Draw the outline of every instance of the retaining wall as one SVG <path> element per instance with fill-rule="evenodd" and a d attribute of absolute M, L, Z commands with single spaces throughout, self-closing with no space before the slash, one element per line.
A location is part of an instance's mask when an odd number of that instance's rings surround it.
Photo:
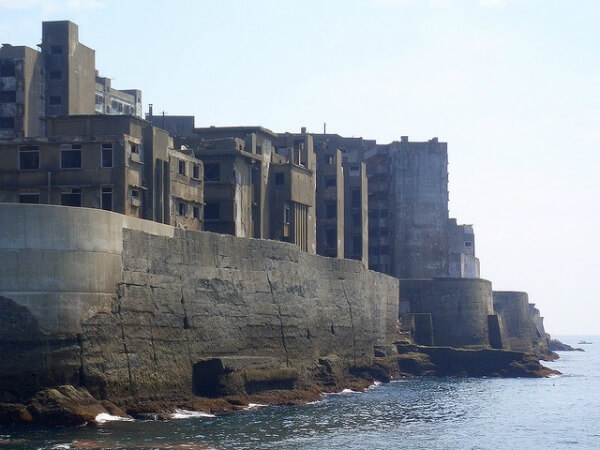
<path fill-rule="evenodd" d="M 490 346 L 488 316 L 493 314 L 492 291 L 491 282 L 481 279 L 451 278 L 435 278 L 433 279 L 400 279 L 400 298 L 410 300 L 411 313 L 431 313 L 433 328 L 433 344 L 437 346 L 463 347 L 468 346 Z"/>
<path fill-rule="evenodd" d="M 366 269 L 360 262 L 327 258 L 306 254 L 290 244 L 183 230 L 99 210 L 42 205 L 0 205 L 0 400 L 11 400 L 45 386 L 67 383 L 82 385 L 101 398 L 154 397 L 191 394 L 193 366 L 207 357 L 268 357 L 307 376 L 317 368 L 319 357 L 335 354 L 352 366 L 371 360 L 376 345 L 389 345 L 395 338 L 398 309 L 398 280 Z"/>

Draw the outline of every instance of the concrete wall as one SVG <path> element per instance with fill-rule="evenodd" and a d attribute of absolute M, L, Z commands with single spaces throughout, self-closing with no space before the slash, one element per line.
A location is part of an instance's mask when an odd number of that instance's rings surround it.
<path fill-rule="evenodd" d="M 492 291 L 491 282 L 481 279 L 435 278 L 437 279 L 410 279 L 400 280 L 400 298 L 410 300 L 410 313 L 431 313 L 433 328 L 434 345 L 458 347 L 471 346 L 489 346 L 489 335 L 488 316 L 493 314 Z"/>
<path fill-rule="evenodd" d="M 534 324 L 530 314 L 528 296 L 527 292 L 501 291 L 493 291 L 493 298 L 494 310 L 502 319 L 511 350 L 528 352 L 532 350 L 532 345 L 534 336 L 533 331 Z"/>
<path fill-rule="evenodd" d="M 16 392 L 25 394 L 42 386 L 69 383 L 84 385 L 100 397 L 181 395 L 192 391 L 192 366 L 203 358 L 217 356 L 269 357 L 300 372 L 314 371 L 319 357 L 334 353 L 351 364 L 359 364 L 373 356 L 375 345 L 389 345 L 395 338 L 398 309 L 398 280 L 365 269 L 361 262 L 326 258 L 304 253 L 291 244 L 190 231 L 99 210 L 39 205 L 0 204 L 0 399 L 10 400 Z"/>

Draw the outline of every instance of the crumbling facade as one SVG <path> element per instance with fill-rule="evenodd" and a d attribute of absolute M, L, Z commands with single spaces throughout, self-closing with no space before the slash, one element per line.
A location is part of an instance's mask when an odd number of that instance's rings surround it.
<path fill-rule="evenodd" d="M 4 139 L 0 141 L 0 202 L 19 203 L 36 203 L 97 208 L 117 212 L 126 215 L 193 229 L 201 229 L 203 199 L 202 162 L 191 156 L 172 150 L 172 140 L 167 133 L 138 118 L 122 116 L 88 116 L 59 117 L 48 119 L 46 137 Z"/>
<path fill-rule="evenodd" d="M 0 50 L 0 138 L 23 137 L 36 137 L 44 135 L 45 117 L 51 117 L 73 115 L 108 114 L 142 116 L 142 102 L 141 91 L 137 90 L 120 91 L 112 88 L 109 79 L 98 76 L 95 65 L 95 51 L 79 42 L 78 27 L 75 23 L 68 21 L 53 21 L 42 23 L 42 41 L 39 51 L 23 46 L 13 46 L 5 43 Z"/>
<path fill-rule="evenodd" d="M 475 255 L 475 238 L 473 225 L 458 225 L 456 219 L 449 219 L 448 226 L 449 248 L 449 264 L 448 268 L 450 277 L 463 278 L 480 278 L 480 265 L 479 260 Z"/>

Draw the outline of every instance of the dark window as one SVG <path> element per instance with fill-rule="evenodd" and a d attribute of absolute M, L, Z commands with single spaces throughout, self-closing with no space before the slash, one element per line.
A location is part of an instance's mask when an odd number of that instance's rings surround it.
<path fill-rule="evenodd" d="M 358 165 L 351 165 L 349 168 L 349 173 L 351 176 L 355 176 L 360 174 L 360 166 Z"/>
<path fill-rule="evenodd" d="M 285 179 L 284 173 L 276 173 L 275 176 L 275 185 L 282 186 L 280 185 L 284 185 Z"/>
<path fill-rule="evenodd" d="M 35 204 L 39 204 L 40 202 L 40 197 L 39 193 L 21 193 L 23 194 L 19 194 L 19 202 L 22 203 Z"/>
<path fill-rule="evenodd" d="M 472 246 L 472 242 L 465 242 L 465 246 L 467 247 L 471 247 Z"/>
<path fill-rule="evenodd" d="M 130 145 L 131 151 L 131 153 L 138 154 L 139 154 L 139 146 L 135 144 L 131 143 Z"/>
<path fill-rule="evenodd" d="M 112 168 L 113 166 L 113 148 L 112 144 L 108 143 L 109 144 L 102 144 L 101 155 L 101 167 L 106 168 Z"/>
<path fill-rule="evenodd" d="M 369 229 L 369 238 L 374 238 L 378 237 L 379 233 L 379 229 L 377 228 L 373 228 Z"/>
<path fill-rule="evenodd" d="M 361 225 L 361 214 L 359 213 L 356 213 L 352 214 L 352 225 L 355 227 L 360 227 Z"/>
<path fill-rule="evenodd" d="M 0 76 L 5 77 L 13 77 L 16 75 L 14 62 L 10 61 L 2 61 L 4 62 L 0 62 Z"/>
<path fill-rule="evenodd" d="M 361 207 L 361 191 L 357 189 L 352 189 L 351 194 L 352 207 Z"/>
<path fill-rule="evenodd" d="M 388 216 L 388 212 L 390 212 L 386 209 L 382 209 L 384 210 L 381 210 L 381 218 L 387 218 Z"/>
<path fill-rule="evenodd" d="M 198 206 L 193 206 L 193 215 L 194 219 L 200 219 L 200 207 Z"/>
<path fill-rule="evenodd" d="M 63 52 L 63 47 L 60 45 L 51 45 L 50 48 L 50 52 L 53 54 L 62 54 Z"/>
<path fill-rule="evenodd" d="M 14 129 L 15 125 L 15 118 L 13 117 L 0 117 L 0 129 Z"/>
<path fill-rule="evenodd" d="M 101 209 L 109 211 L 113 211 L 112 200 L 112 188 L 110 187 L 104 187 L 101 191 Z"/>
<path fill-rule="evenodd" d="M 98 105 L 102 105 L 104 103 L 104 99 L 102 95 L 98 94 L 95 94 L 95 104 Z"/>
<path fill-rule="evenodd" d="M 185 202 L 179 202 L 178 205 L 178 214 L 181 216 L 186 216 L 187 210 L 187 206 Z"/>
<path fill-rule="evenodd" d="M 362 250 L 362 236 L 360 235 L 357 235 L 353 236 L 353 253 L 359 255 L 361 254 Z"/>
<path fill-rule="evenodd" d="M 137 199 L 139 199 L 139 190 L 137 189 L 131 189 L 131 194 L 132 198 Z"/>
<path fill-rule="evenodd" d="M 389 246 L 381 246 L 380 249 L 380 254 L 383 255 L 388 255 L 389 253 Z"/>
<path fill-rule="evenodd" d="M 81 188 L 77 189 L 73 188 L 70 192 L 66 192 L 61 194 L 61 204 L 64 206 L 74 206 L 78 207 L 82 205 L 82 197 Z"/>
<path fill-rule="evenodd" d="M 62 77 L 62 72 L 59 70 L 52 70 L 49 72 L 49 76 L 51 80 L 60 80 Z"/>
<path fill-rule="evenodd" d="M 219 219 L 220 215 L 220 211 L 219 204 L 218 202 L 209 202 L 205 204 L 204 209 L 204 219 L 207 220 L 214 220 Z"/>
<path fill-rule="evenodd" d="M 379 211 L 380 210 L 371 210 L 368 212 L 368 216 L 370 220 L 374 220 L 378 217 Z"/>
<path fill-rule="evenodd" d="M 60 96 L 50 96 L 49 101 L 50 105 L 62 105 L 62 97 Z"/>
<path fill-rule="evenodd" d="M 326 178 L 325 182 L 325 186 L 328 188 L 329 187 L 335 187 L 336 185 L 336 179 L 334 178 Z"/>
<path fill-rule="evenodd" d="M 193 167 L 193 178 L 198 179 L 200 178 L 200 167 L 198 164 L 194 164 Z"/>
<path fill-rule="evenodd" d="M 326 229 L 326 246 L 329 247 L 336 247 L 337 242 L 337 234 L 335 229 L 333 228 L 328 228 L 330 229 Z"/>
<path fill-rule="evenodd" d="M 337 204 L 334 202 L 328 202 L 326 205 L 326 218 L 328 219 L 332 219 L 336 218 L 337 214 Z"/>
<path fill-rule="evenodd" d="M 8 103 L 12 103 L 16 102 L 16 91 L 12 90 L 14 91 L 0 91 L 0 102 Z"/>
<path fill-rule="evenodd" d="M 40 166 L 40 160 L 39 149 L 36 147 L 27 147 L 19 149 L 19 170 L 39 170 Z"/>
<path fill-rule="evenodd" d="M 289 225 L 291 220 L 290 207 L 289 203 L 285 201 L 284 206 L 284 225 Z"/>
<path fill-rule="evenodd" d="M 186 175 L 186 165 L 185 161 L 181 160 L 179 160 L 178 163 L 178 171 L 180 175 Z"/>
<path fill-rule="evenodd" d="M 61 169 L 70 169 L 81 168 L 81 149 L 71 148 L 73 149 L 61 149 Z"/>
<path fill-rule="evenodd" d="M 208 163 L 204 165 L 205 181 L 220 181 L 220 164 L 216 163 Z"/>

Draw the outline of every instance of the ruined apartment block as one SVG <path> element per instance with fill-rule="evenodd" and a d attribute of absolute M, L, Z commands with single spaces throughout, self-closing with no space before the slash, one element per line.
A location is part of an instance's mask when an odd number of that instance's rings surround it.
<path fill-rule="evenodd" d="M 399 278 L 431 278 L 448 276 L 448 169 L 447 144 L 440 142 L 435 138 L 425 142 L 410 142 L 407 136 L 386 145 L 378 145 L 366 154 L 369 187 L 370 267 Z"/>
<path fill-rule="evenodd" d="M 456 219 L 449 219 L 448 226 L 449 250 L 449 257 L 448 276 L 458 278 L 480 278 L 480 264 L 479 260 L 475 255 L 475 238 L 473 225 L 459 225 Z"/>
<path fill-rule="evenodd" d="M 317 254 L 329 257 L 344 258 L 344 223 L 345 219 L 344 208 L 344 172 L 342 166 L 342 152 L 338 149 L 331 150 L 322 143 L 316 146 L 317 168 L 317 193 L 316 197 L 317 207 L 316 211 L 317 225 Z"/>
<path fill-rule="evenodd" d="M 172 150 L 172 140 L 167 132 L 151 126 L 147 121 L 132 117 L 89 115 L 51 118 L 47 120 L 47 137 L 0 139 L 0 202 L 36 203 L 97 208 L 113 211 L 126 215 L 193 229 L 202 229 L 203 184 L 202 179 L 202 163 L 192 156 Z"/>
<path fill-rule="evenodd" d="M 95 65 L 95 51 L 80 43 L 78 26 L 70 21 L 54 21 L 42 23 L 42 41 L 39 51 L 27 47 L 4 44 L 0 50 L 0 138 L 21 137 L 38 137 L 44 135 L 44 118 L 70 115 L 109 114 L 142 116 L 141 92 L 137 90 L 118 91 L 110 86 L 110 79 L 98 77 Z"/>
<path fill-rule="evenodd" d="M 295 244 L 305 251 L 312 253 L 316 252 L 315 203 L 315 160 L 311 136 L 306 134 L 292 135 L 280 135 L 261 127 L 209 127 L 194 129 L 192 134 L 171 132 L 175 135 L 177 144 L 193 150 L 197 158 L 203 160 L 205 172 L 205 195 L 204 226 L 206 230 L 240 236 L 281 240 Z M 181 122 L 166 116 L 165 121 L 173 125 Z"/>
<path fill-rule="evenodd" d="M 368 266 L 368 248 L 369 244 L 368 227 L 368 187 L 365 160 L 365 150 L 375 145 L 375 141 L 371 141 L 360 138 L 347 138 L 334 134 L 312 134 L 318 154 L 331 154 L 338 149 L 341 153 L 341 163 L 343 175 L 343 189 L 339 191 L 343 206 L 342 232 L 343 258 L 360 260 Z M 319 173 L 319 164 L 316 171 Z"/>

